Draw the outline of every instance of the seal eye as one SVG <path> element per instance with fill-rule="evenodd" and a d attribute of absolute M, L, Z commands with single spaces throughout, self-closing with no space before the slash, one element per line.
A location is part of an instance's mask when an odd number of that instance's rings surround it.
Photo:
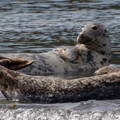
<path fill-rule="evenodd" d="M 97 30 L 99 28 L 97 26 L 93 26 L 92 28 L 93 30 Z"/>

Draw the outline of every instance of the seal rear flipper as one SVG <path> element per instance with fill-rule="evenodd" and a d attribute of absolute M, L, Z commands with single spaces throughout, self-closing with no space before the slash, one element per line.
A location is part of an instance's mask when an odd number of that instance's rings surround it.
<path fill-rule="evenodd" d="M 95 71 L 95 75 L 101 75 L 110 73 L 115 72 L 119 72 L 120 70 L 120 68 L 119 68 L 112 66 L 105 66 Z"/>
<path fill-rule="evenodd" d="M 0 57 L 0 65 L 1 65 L 8 68 L 12 70 L 18 70 L 22 68 L 26 67 L 33 63 L 33 61 L 29 59 L 27 59 L 20 57 L 14 58 L 10 59 L 12 58 L 8 58 L 1 56 Z"/>

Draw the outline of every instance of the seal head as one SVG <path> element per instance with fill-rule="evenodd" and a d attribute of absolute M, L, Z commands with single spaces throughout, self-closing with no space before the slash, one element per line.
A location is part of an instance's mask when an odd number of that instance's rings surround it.
<path fill-rule="evenodd" d="M 94 42 L 98 39 L 102 37 L 108 37 L 108 33 L 107 30 L 104 25 L 99 24 L 95 23 L 93 24 L 88 24 L 83 27 L 85 28 L 82 28 L 82 31 L 77 38 L 77 43 L 85 44 L 89 44 L 90 42 Z"/>

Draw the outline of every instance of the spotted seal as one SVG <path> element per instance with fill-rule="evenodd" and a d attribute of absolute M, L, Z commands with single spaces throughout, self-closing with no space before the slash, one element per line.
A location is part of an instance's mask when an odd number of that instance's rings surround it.
<path fill-rule="evenodd" d="M 33 63 L 30 65 L 20 70 L 20 72 L 23 72 L 30 75 L 50 75 L 69 76 L 79 75 L 80 77 L 85 76 L 89 76 L 93 74 L 95 70 L 103 66 L 105 66 L 109 64 L 109 62 L 111 54 L 111 49 L 110 38 L 108 33 L 104 25 L 94 23 L 92 24 L 88 24 L 83 27 L 82 30 L 78 36 L 76 42 L 77 40 L 77 44 L 74 46 L 62 48 L 55 49 L 51 51 L 43 53 L 35 54 L 28 53 L 10 54 L 0 54 L 5 57 L 11 58 L 19 56 L 24 57 L 29 60 L 33 60 Z"/>
<path fill-rule="evenodd" d="M 78 78 L 76 79 L 71 80 L 59 78 L 58 77 L 46 76 L 34 76 L 28 75 L 5 68 L 1 66 L 0 67 L 0 90 L 3 91 L 3 92 L 7 99 L 12 100 L 18 100 L 21 102 L 37 102 L 46 103 L 65 102 L 75 102 L 83 100 L 96 99 L 115 99 L 120 98 L 120 85 L 119 87 L 120 79 L 120 69 L 118 72 L 114 72 L 106 74 L 89 77 Z"/>

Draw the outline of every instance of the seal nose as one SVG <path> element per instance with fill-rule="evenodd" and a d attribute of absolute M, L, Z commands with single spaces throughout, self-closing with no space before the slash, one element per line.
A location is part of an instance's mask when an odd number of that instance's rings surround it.
<path fill-rule="evenodd" d="M 89 37 L 82 33 L 78 35 L 77 39 L 77 43 L 78 43 L 86 44 L 92 41 L 92 38 Z"/>
<path fill-rule="evenodd" d="M 81 39 L 84 38 L 84 34 L 80 34 L 80 37 Z"/>
<path fill-rule="evenodd" d="M 79 34 L 77 38 L 77 43 L 80 43 L 84 38 L 84 34 Z"/>

